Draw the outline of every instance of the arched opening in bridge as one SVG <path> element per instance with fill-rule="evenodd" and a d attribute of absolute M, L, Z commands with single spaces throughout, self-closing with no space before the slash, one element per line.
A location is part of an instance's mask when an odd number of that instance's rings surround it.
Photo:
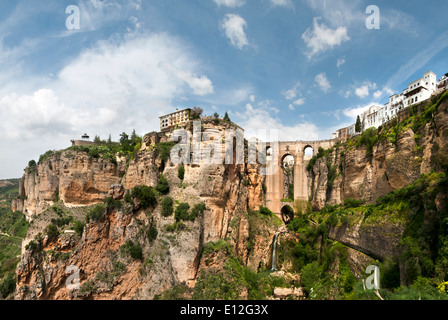
<path fill-rule="evenodd" d="M 267 147 L 266 145 L 266 162 L 267 164 L 271 162 L 274 151 L 272 147 L 268 145 Z"/>
<path fill-rule="evenodd" d="M 282 197 L 283 201 L 293 202 L 294 200 L 294 172 L 295 158 L 290 154 L 285 154 L 282 159 L 283 181 L 283 192 Z"/>
<path fill-rule="evenodd" d="M 306 146 L 304 149 L 304 158 L 305 162 L 306 160 L 310 160 L 314 155 L 314 149 L 310 146 Z"/>
<path fill-rule="evenodd" d="M 289 205 L 285 205 L 281 210 L 281 214 L 283 222 L 286 224 L 290 223 L 291 221 L 294 217 L 294 211 Z"/>

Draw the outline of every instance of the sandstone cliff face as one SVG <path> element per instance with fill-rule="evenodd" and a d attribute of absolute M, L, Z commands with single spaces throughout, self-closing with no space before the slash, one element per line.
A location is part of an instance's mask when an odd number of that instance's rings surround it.
<path fill-rule="evenodd" d="M 62 199 L 66 206 L 80 206 L 103 202 L 107 196 L 111 185 L 120 183 L 121 178 L 125 171 L 125 163 L 121 162 L 115 164 L 105 159 L 91 157 L 83 152 L 64 151 L 55 154 L 32 170 L 27 169 L 21 180 L 19 189 L 22 200 L 18 200 L 12 205 L 17 209 L 21 209 L 25 214 L 29 220 L 38 215 L 58 201 Z"/>
<path fill-rule="evenodd" d="M 405 187 L 433 169 L 438 170 L 440 169 L 437 159 L 443 156 L 448 149 L 448 142 L 446 138 L 448 134 L 447 126 L 448 120 L 448 102 L 446 101 L 440 105 L 431 122 L 419 128 L 418 132 L 414 132 L 412 127 L 406 128 L 397 136 L 397 142 L 393 143 L 386 139 L 375 144 L 371 154 L 367 154 L 366 146 L 343 145 L 335 148 L 325 157 L 319 158 L 308 175 L 309 194 L 311 194 L 311 205 L 316 210 L 320 210 L 326 205 L 333 205 L 343 203 L 346 198 L 363 200 L 369 203 L 375 202 L 378 197 L 383 196 L 391 191 Z M 409 115 L 410 110 L 399 115 L 399 121 L 405 120 Z M 329 170 L 332 166 L 334 173 L 333 177 L 329 177 Z"/>
<path fill-rule="evenodd" d="M 160 196 L 157 204 L 145 210 L 136 204 L 108 210 L 99 222 L 91 221 L 85 226 L 82 237 L 71 233 L 62 235 L 55 239 L 44 238 L 39 250 L 23 250 L 22 260 L 17 268 L 18 286 L 15 299 L 150 299 L 177 284 L 185 282 L 189 286 L 194 285 L 201 267 L 201 252 L 206 243 L 224 239 L 231 244 L 233 251 L 246 264 L 256 267 L 269 262 L 270 256 L 264 252 L 267 247 L 249 249 L 249 210 L 257 210 L 263 202 L 263 189 L 264 177 L 259 175 L 256 165 L 186 165 L 184 179 L 180 180 L 178 176 L 179 167 L 169 161 L 163 162 L 154 148 L 145 144 L 137 155 L 127 164 L 119 160 L 116 164 L 104 159 L 93 159 L 83 152 L 66 151 L 56 154 L 37 166 L 37 173 L 26 173 L 22 179 L 22 195 L 25 199 L 22 205 L 34 224 L 24 242 L 24 247 L 50 224 L 53 206 L 57 200 L 56 191 L 59 199 L 58 205 L 70 213 L 77 208 L 85 208 L 84 213 L 94 204 L 103 202 L 108 196 L 121 201 L 126 191 L 140 185 L 155 186 L 162 173 L 171 187 L 168 196 L 173 198 L 176 206 L 180 203 L 188 203 L 190 207 L 203 202 L 207 210 L 193 221 L 185 221 L 183 230 L 167 231 L 167 227 L 175 225 L 175 216 L 165 217 L 161 214 Z M 123 255 L 120 250 L 130 240 L 142 248 L 142 259 L 134 259 Z M 74 266 L 80 273 L 80 290 L 69 290 L 65 283 L 71 274 L 66 272 Z M 147 232 L 153 225 L 157 231 L 156 239 L 149 239 Z M 270 241 L 276 230 L 268 231 Z M 117 265 L 122 267 L 116 271 Z"/>
<path fill-rule="evenodd" d="M 307 172 L 311 197 L 311 206 L 316 210 L 320 210 L 327 205 L 343 204 L 345 199 L 351 199 L 362 200 L 367 204 L 376 202 L 377 198 L 383 196 L 392 191 L 406 187 L 420 178 L 422 174 L 429 174 L 431 170 L 440 171 L 442 165 L 448 165 L 446 156 L 448 149 L 448 103 L 445 99 L 431 117 L 431 121 L 421 126 L 414 133 L 412 125 L 406 125 L 396 137 L 396 144 L 387 139 L 374 144 L 371 154 L 367 153 L 367 147 L 362 145 L 357 147 L 352 143 L 337 146 L 325 156 L 317 159 L 311 171 Z M 345 225 L 336 227 L 330 229 L 330 238 L 338 241 L 352 248 L 377 259 L 382 260 L 393 257 L 397 257 L 400 253 L 400 240 L 405 228 L 405 224 L 394 221 L 388 221 L 386 216 L 380 225 L 365 224 L 360 220 L 349 228 Z M 410 117 L 411 109 L 399 114 L 398 123 L 405 121 Z M 440 195 L 440 199 L 444 199 L 445 195 Z M 425 103 L 419 107 L 425 108 Z"/>

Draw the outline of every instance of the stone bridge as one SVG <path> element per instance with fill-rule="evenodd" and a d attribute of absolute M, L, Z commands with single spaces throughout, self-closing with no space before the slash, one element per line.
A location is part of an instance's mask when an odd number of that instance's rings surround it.
<path fill-rule="evenodd" d="M 281 218 L 284 222 L 288 222 L 293 217 L 294 213 L 305 209 L 309 199 L 308 173 L 306 169 L 309 162 L 312 157 L 317 154 L 319 148 L 328 149 L 341 140 L 334 138 L 333 140 L 313 141 L 297 141 L 266 143 L 266 147 L 268 151 L 268 163 L 271 161 L 276 161 L 278 166 L 274 174 L 266 176 L 266 207 Z M 285 192 L 284 181 L 285 176 L 283 168 L 284 159 L 294 159 L 290 164 L 294 168 L 293 173 L 294 199 L 289 200 L 284 197 Z M 271 150 L 275 151 L 278 148 L 278 156 L 274 157 L 269 157 Z"/>

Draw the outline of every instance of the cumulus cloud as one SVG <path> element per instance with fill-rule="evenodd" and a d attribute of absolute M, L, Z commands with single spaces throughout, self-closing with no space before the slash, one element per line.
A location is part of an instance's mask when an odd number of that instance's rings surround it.
<path fill-rule="evenodd" d="M 313 140 L 317 140 L 320 138 L 319 129 L 316 125 L 298 118 L 296 123 L 292 125 L 285 125 L 284 122 L 272 115 L 272 112 L 262 104 L 254 106 L 248 102 L 242 112 L 236 112 L 235 116 L 239 118 L 238 122 L 245 130 L 245 134 L 246 138 L 250 138 L 255 137 L 261 139 L 265 138 L 271 140 L 274 133 L 278 134 L 276 138 L 280 141 Z"/>
<path fill-rule="evenodd" d="M 227 14 L 221 22 L 220 26 L 225 33 L 226 37 L 230 40 L 231 44 L 239 49 L 242 49 L 249 44 L 246 34 L 244 29 L 247 27 L 247 22 L 240 16 L 236 14 Z"/>
<path fill-rule="evenodd" d="M 360 87 L 355 89 L 355 96 L 356 94 L 359 98 L 363 99 L 369 96 L 370 94 L 370 90 L 372 89 L 373 91 L 377 87 L 375 83 L 367 83 L 369 82 L 365 83 Z"/>
<path fill-rule="evenodd" d="M 313 18 L 313 27 L 308 29 L 302 34 L 302 38 L 309 50 L 306 54 L 309 59 L 320 53 L 341 45 L 342 43 L 351 40 L 347 33 L 347 28 L 341 26 L 335 29 L 331 29 L 324 24 L 319 24 L 320 17 Z"/>
<path fill-rule="evenodd" d="M 356 121 L 357 116 L 360 115 L 366 111 L 371 107 L 374 105 L 380 105 L 379 103 L 373 102 L 366 105 L 361 105 L 347 108 L 342 111 L 345 116 L 349 118 L 353 121 Z"/>
<path fill-rule="evenodd" d="M 26 79 L 14 78 L 14 81 L 23 83 L 22 88 L 28 88 L 29 83 L 33 83 L 34 88 L 26 92 L 19 90 L 0 91 L 0 111 L 3 118 L 9 120 L 0 122 L 0 129 L 6 138 L 0 141 L 0 148 L 11 151 L 22 158 L 15 163 L 1 163 L 0 176 L 9 176 L 8 171 L 20 172 L 26 164 L 22 160 L 35 158 L 49 148 L 67 148 L 71 139 L 78 138 L 85 132 L 92 136 L 98 134 L 104 139 L 111 133 L 116 140 L 119 133 L 135 129 L 140 135 L 159 128 L 159 116 L 174 109 L 173 102 L 184 97 L 204 96 L 213 92 L 213 83 L 201 70 L 201 63 L 189 52 L 188 47 L 178 39 L 167 34 L 150 34 L 122 38 L 99 42 L 71 60 L 58 74 L 39 82 L 34 79 Z M 40 145 L 38 154 L 30 154 Z"/>
<path fill-rule="evenodd" d="M 327 92 L 331 89 L 331 85 L 327 78 L 326 74 L 324 73 L 319 73 L 315 78 L 315 83 L 322 91 L 326 93 Z"/>

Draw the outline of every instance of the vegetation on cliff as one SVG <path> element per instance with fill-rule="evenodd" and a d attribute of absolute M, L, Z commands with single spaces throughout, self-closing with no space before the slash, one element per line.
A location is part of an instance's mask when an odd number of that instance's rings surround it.
<path fill-rule="evenodd" d="M 364 250 L 359 247 L 351 248 L 329 237 L 335 235 L 348 233 L 355 229 L 359 232 L 373 232 L 371 230 L 387 230 L 391 226 L 402 226 L 402 234 L 394 235 L 380 234 L 376 236 L 387 238 L 393 236 L 399 239 L 396 252 L 382 259 L 372 255 L 372 262 L 381 267 L 380 295 L 385 299 L 448 299 L 447 291 L 448 271 L 448 161 L 445 138 L 448 133 L 437 118 L 444 117 L 448 95 L 447 91 L 431 100 L 404 110 L 393 120 L 377 129 L 371 128 L 341 144 L 327 150 L 321 150 L 310 161 L 307 169 L 312 175 L 319 160 L 327 163 L 327 202 L 330 198 L 334 179 L 341 174 L 344 179 L 346 164 L 345 156 L 352 149 L 364 148 L 366 160 L 371 162 L 377 148 L 388 145 L 393 145 L 395 154 L 399 154 L 404 146 L 399 141 L 409 132 L 414 133 L 415 148 L 411 151 L 414 158 L 422 160 L 429 138 L 432 145 L 430 158 L 426 166 L 433 169 L 405 187 L 397 189 L 375 199 L 343 199 L 343 204 L 327 205 L 322 209 L 314 212 L 310 209 L 294 219 L 288 227 L 298 234 L 300 240 L 297 244 L 287 243 L 282 246 L 284 251 L 293 252 L 293 269 L 301 273 L 303 284 L 310 298 L 321 299 L 379 299 L 374 293 L 363 288 L 361 282 L 352 280 L 353 276 L 346 267 L 346 250 Z M 364 254 L 373 254 L 368 249 Z"/>
<path fill-rule="evenodd" d="M 19 184 L 17 179 L 0 181 L 0 299 L 5 299 L 10 298 L 16 287 L 16 281 L 15 268 L 20 259 L 19 258 L 21 251 L 21 244 L 22 240 L 25 236 L 28 229 L 28 223 L 21 212 L 15 212 L 11 211 L 11 200 L 16 198 L 18 195 L 18 186 Z"/>

